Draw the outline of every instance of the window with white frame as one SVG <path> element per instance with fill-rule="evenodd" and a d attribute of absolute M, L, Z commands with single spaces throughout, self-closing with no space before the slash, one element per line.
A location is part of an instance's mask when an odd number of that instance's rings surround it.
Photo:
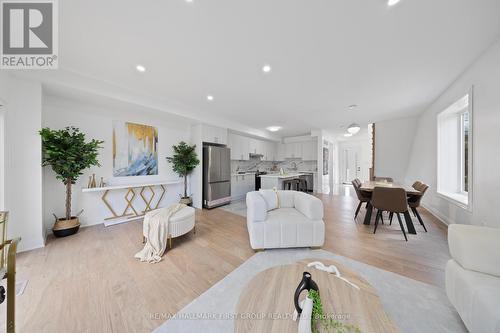
<path fill-rule="evenodd" d="M 472 94 L 468 93 L 439 114 L 437 118 L 438 128 L 438 154 L 437 159 L 438 163 L 437 186 L 437 190 L 438 194 L 452 201 L 465 208 L 471 210 L 472 186 Z"/>

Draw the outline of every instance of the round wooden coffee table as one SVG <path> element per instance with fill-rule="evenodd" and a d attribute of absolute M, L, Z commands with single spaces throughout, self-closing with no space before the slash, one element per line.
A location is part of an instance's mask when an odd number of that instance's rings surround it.
<path fill-rule="evenodd" d="M 385 312 L 374 288 L 365 280 L 353 271 L 338 263 L 328 260 L 318 260 L 327 265 L 336 265 L 342 276 L 361 288 L 359 291 L 344 281 L 335 277 L 328 273 L 312 268 L 308 268 L 307 264 L 319 259 L 308 259 L 289 265 L 277 266 L 261 272 L 252 279 L 241 294 L 236 310 L 237 315 L 235 319 L 235 332 L 253 332 L 257 333 L 268 332 L 297 332 L 298 322 L 294 322 L 291 318 L 294 310 L 294 292 L 301 279 L 304 271 L 310 272 L 314 281 L 318 284 L 324 312 L 344 323 L 358 326 L 363 333 L 374 332 L 383 332 L 388 333 L 400 331 Z M 306 291 L 301 296 L 305 297 Z"/>

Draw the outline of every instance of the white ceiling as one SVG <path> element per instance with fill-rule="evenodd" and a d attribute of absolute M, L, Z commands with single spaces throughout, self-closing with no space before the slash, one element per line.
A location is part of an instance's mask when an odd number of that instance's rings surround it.
<path fill-rule="evenodd" d="M 60 69 L 121 87 L 138 94 L 176 105 L 190 116 L 200 119 L 227 119 L 261 131 L 271 125 L 283 126 L 283 136 L 305 133 L 316 127 L 335 132 L 352 122 L 365 123 L 420 112 L 431 102 L 500 35 L 500 0 L 403 0 L 396 6 L 388 8 L 386 0 L 196 0 L 191 3 L 181 0 L 60 0 Z M 261 66 L 270 63 L 273 71 L 266 75 L 261 72 Z M 139 73 L 134 69 L 138 63 L 147 67 L 146 73 Z M 357 111 L 347 111 L 347 105 L 359 104 Z M 215 99 L 212 103 L 206 100 L 206 94 L 212 94 Z M 45 72 L 42 78 L 51 76 Z"/>

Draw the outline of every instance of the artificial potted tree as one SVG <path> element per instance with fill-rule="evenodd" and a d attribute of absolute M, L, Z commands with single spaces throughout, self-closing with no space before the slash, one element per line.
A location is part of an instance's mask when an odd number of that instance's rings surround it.
<path fill-rule="evenodd" d="M 85 134 L 80 132 L 78 128 L 72 127 L 66 127 L 65 129 L 57 130 L 53 130 L 49 128 L 44 128 L 39 132 L 42 139 L 42 166 L 51 166 L 53 171 L 56 173 L 56 178 L 62 181 L 66 188 L 66 194 L 65 215 L 62 219 L 57 217 L 53 228 L 53 232 L 56 237 L 65 237 L 76 233 L 80 226 L 78 217 L 71 214 L 71 206 L 72 186 L 83 173 L 84 170 L 93 166 L 100 166 L 98 159 L 98 149 L 102 148 L 103 141 L 93 139 L 88 142 L 86 141 Z"/>
<path fill-rule="evenodd" d="M 189 145 L 182 141 L 177 145 L 173 146 L 174 153 L 172 157 L 167 157 L 167 161 L 172 164 L 172 168 L 179 176 L 184 178 L 184 195 L 179 202 L 189 205 L 193 204 L 192 203 L 192 199 L 187 193 L 187 178 L 190 173 L 198 166 L 200 162 L 196 153 L 196 145 Z"/>

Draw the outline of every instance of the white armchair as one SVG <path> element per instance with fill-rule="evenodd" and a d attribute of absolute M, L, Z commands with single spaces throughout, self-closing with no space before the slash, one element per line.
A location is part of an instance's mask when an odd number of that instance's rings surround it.
<path fill-rule="evenodd" d="M 463 321 L 471 333 L 500 333 L 500 229 L 476 226 L 452 224 L 448 229 L 448 240 L 450 252 L 452 259 L 448 261 L 446 268 L 446 292 L 450 301 L 457 310 Z"/>
<path fill-rule="evenodd" d="M 255 249 L 305 247 L 320 247 L 324 244 L 325 226 L 323 220 L 323 203 L 317 198 L 304 192 L 292 191 L 282 191 L 262 190 L 247 193 L 246 199 L 247 207 L 247 226 L 249 234 L 251 247 Z"/>

